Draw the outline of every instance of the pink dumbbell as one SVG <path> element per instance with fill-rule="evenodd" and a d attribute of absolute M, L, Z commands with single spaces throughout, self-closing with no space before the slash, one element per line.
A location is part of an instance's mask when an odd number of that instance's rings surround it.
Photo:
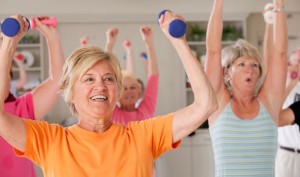
<path fill-rule="evenodd" d="M 18 52 L 15 52 L 14 57 L 19 60 L 21 61 L 25 59 L 23 58 L 25 58 L 23 54 Z"/>
<path fill-rule="evenodd" d="M 292 74 L 289 76 L 293 79 L 296 79 L 298 76 L 298 72 L 294 71 L 290 73 Z"/>
<path fill-rule="evenodd" d="M 46 25 L 56 27 L 57 23 L 56 17 L 52 17 L 51 19 L 43 20 L 41 20 L 41 23 Z M 30 19 L 31 29 L 34 29 L 36 27 L 36 23 L 34 19 L 32 18 Z"/>
<path fill-rule="evenodd" d="M 123 45 L 127 46 L 125 47 L 130 47 L 131 46 L 131 42 L 129 40 L 125 39 L 124 41 L 123 39 Z"/>

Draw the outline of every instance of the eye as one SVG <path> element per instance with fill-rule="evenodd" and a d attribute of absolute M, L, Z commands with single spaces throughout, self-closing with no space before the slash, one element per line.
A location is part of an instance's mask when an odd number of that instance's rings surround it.
<path fill-rule="evenodd" d="M 243 63 L 239 63 L 238 66 L 245 66 L 245 64 Z"/>
<path fill-rule="evenodd" d="M 253 66 L 251 67 L 256 67 L 260 66 L 256 63 L 255 63 L 251 65 Z"/>
<path fill-rule="evenodd" d="M 116 79 L 115 76 L 111 75 L 107 75 L 109 76 L 105 76 L 103 79 L 104 83 L 111 85 L 116 83 Z"/>
<path fill-rule="evenodd" d="M 130 90 L 135 90 L 136 88 L 136 86 L 132 86 L 131 85 Z"/>
<path fill-rule="evenodd" d="M 93 83 L 95 80 L 93 77 L 89 76 L 85 76 L 84 78 L 83 76 L 83 83 L 88 84 L 88 85 Z"/>

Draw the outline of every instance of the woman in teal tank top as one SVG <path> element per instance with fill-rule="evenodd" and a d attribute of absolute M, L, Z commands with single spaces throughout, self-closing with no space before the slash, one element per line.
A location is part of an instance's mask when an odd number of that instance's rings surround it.
<path fill-rule="evenodd" d="M 286 73 L 287 66 L 286 62 L 287 40 L 286 21 L 284 11 L 284 0 L 274 0 L 275 8 L 275 22 L 273 26 L 275 32 L 272 50 L 272 60 L 268 60 L 268 70 L 263 73 L 262 58 L 257 49 L 245 40 L 238 40 L 232 45 L 226 47 L 222 50 L 223 9 L 223 0 L 215 0 L 208 26 L 207 35 L 207 50 L 206 73 L 214 89 L 217 96 L 219 105 L 218 110 L 209 117 L 210 132 L 211 134 L 215 160 L 215 168 L 216 176 L 220 177 L 247 176 L 259 176 L 263 177 L 274 176 L 275 170 L 275 157 L 277 146 L 277 124 L 284 94 Z"/>

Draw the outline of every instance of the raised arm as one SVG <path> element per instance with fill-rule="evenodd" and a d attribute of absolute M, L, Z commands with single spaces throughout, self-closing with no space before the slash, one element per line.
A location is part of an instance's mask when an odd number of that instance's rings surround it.
<path fill-rule="evenodd" d="M 263 43 L 263 58 L 264 70 L 264 74 L 265 76 L 268 66 L 268 61 L 269 63 L 271 59 L 272 61 L 272 54 L 273 36 L 273 26 L 275 14 L 273 11 L 274 7 L 273 3 L 267 3 L 264 8 L 263 15 L 265 23 L 265 29 Z"/>
<path fill-rule="evenodd" d="M 217 103 L 215 95 L 213 90 L 205 74 L 199 61 L 195 58 L 190 49 L 186 41 L 184 36 L 180 38 L 172 38 L 168 32 L 168 27 L 171 21 L 177 18 L 184 20 L 183 18 L 172 13 L 167 11 L 165 14 L 160 16 L 159 23 L 161 28 L 164 33 L 169 39 L 177 52 L 183 64 L 185 70 L 190 81 L 193 93 L 194 93 L 194 102 L 190 105 L 180 110 L 176 111 L 174 116 L 173 123 L 173 142 L 176 142 L 181 139 L 187 136 L 192 132 L 198 128 L 205 120 L 207 120 L 211 113 L 215 111 L 217 107 Z"/>
<path fill-rule="evenodd" d="M 273 0 L 275 15 L 275 20 L 273 26 L 273 35 L 272 56 L 272 60 L 268 62 L 268 68 L 264 82 L 258 96 L 266 101 L 269 109 L 271 113 L 272 117 L 274 117 L 277 121 L 279 116 L 278 113 L 282 106 L 285 89 L 287 69 L 287 58 L 286 54 L 287 50 L 287 30 L 286 19 L 284 11 L 284 0 Z"/>
<path fill-rule="evenodd" d="M 115 44 L 118 33 L 118 29 L 116 28 L 111 28 L 109 29 L 108 29 L 106 33 L 107 39 L 105 49 L 108 52 L 112 52 Z"/>
<path fill-rule="evenodd" d="M 10 71 L 13 56 L 16 50 L 18 44 L 27 31 L 28 25 L 25 18 L 19 15 L 14 15 L 16 16 L 11 17 L 17 19 L 20 24 L 20 31 L 16 36 L 12 37 L 8 37 L 3 35 L 3 39 L 2 46 L 0 50 L 0 90 L 0 136 L 6 140 L 10 144 L 21 151 L 25 151 L 26 137 L 26 133 L 25 126 L 23 120 L 11 115 L 4 112 L 4 103 L 9 93 Z"/>
<path fill-rule="evenodd" d="M 19 71 L 19 77 L 16 81 L 16 88 L 17 90 L 21 90 L 23 87 L 28 81 L 27 74 L 25 70 L 23 60 L 20 60 L 15 57 L 13 57 L 13 59 L 17 66 Z"/>
<path fill-rule="evenodd" d="M 37 25 L 37 29 L 45 38 L 47 43 L 49 54 L 49 77 L 32 91 L 33 97 L 35 116 L 36 119 L 42 119 L 53 107 L 57 101 L 59 97 L 59 82 L 62 74 L 62 70 L 64 62 L 64 57 L 60 38 L 59 33 L 57 27 L 49 26 L 43 24 L 39 21 L 50 18 L 46 16 L 41 16 L 34 19 Z"/>
<path fill-rule="evenodd" d="M 144 26 L 140 28 L 140 30 L 143 40 L 145 44 L 148 57 L 147 62 L 147 67 L 148 75 L 153 75 L 158 74 L 157 59 L 155 52 L 153 40 L 153 32 L 151 28 L 146 26 Z"/>
<path fill-rule="evenodd" d="M 209 19 L 207 30 L 206 49 L 207 47 L 206 54 L 207 58 L 206 59 L 205 71 L 217 95 L 221 94 L 219 93 L 224 93 L 224 91 L 227 91 L 224 81 L 224 75 L 221 63 L 222 40 L 223 20 L 223 0 L 215 0 L 214 3 L 210 18 Z"/>
<path fill-rule="evenodd" d="M 125 48 L 126 54 L 126 61 L 125 65 L 126 63 L 125 69 L 126 71 L 134 75 L 134 59 L 132 51 L 132 45 L 130 41 L 126 39 L 124 39 L 122 43 L 124 50 Z"/>

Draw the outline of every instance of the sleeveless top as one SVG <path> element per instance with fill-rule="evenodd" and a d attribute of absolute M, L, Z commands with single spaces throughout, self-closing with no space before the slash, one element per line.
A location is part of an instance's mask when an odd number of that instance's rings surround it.
<path fill-rule="evenodd" d="M 218 177 L 250 176 L 261 177 L 275 177 L 275 158 L 277 150 L 277 127 L 269 113 L 264 106 L 259 100 L 260 109 L 258 114 L 254 119 L 248 120 L 243 120 L 239 118 L 233 113 L 230 100 L 224 110 L 219 116 L 214 124 L 209 128 L 213 147 L 215 162 L 215 176 Z"/>

